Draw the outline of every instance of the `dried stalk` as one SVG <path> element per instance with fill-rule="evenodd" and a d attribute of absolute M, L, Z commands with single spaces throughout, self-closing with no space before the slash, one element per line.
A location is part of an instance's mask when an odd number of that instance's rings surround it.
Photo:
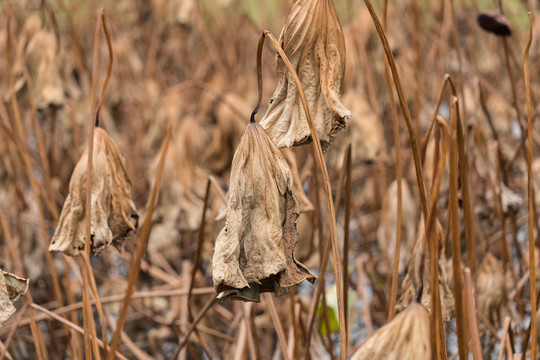
<path fill-rule="evenodd" d="M 295 294 L 295 288 L 292 288 L 290 294 L 289 302 L 290 306 L 291 315 L 292 323 L 292 329 L 290 330 L 289 337 L 292 331 L 292 335 L 293 349 L 294 359 L 300 359 L 300 342 L 302 338 L 302 334 L 300 333 L 297 315 L 296 307 Z"/>
<path fill-rule="evenodd" d="M 86 181 L 86 205 L 85 248 L 84 255 L 79 259 L 81 266 L 86 269 L 82 271 L 83 277 L 83 303 L 86 303 L 83 315 L 83 321 L 85 332 L 85 340 L 87 359 L 91 355 L 89 349 L 90 336 L 89 338 L 89 326 L 93 336 L 92 346 L 94 350 L 94 354 L 99 360 L 100 356 L 97 346 L 93 315 L 89 301 L 89 286 L 93 290 L 95 298 L 97 302 L 103 331 L 104 349 L 104 354 L 107 358 L 107 335 L 105 319 L 99 299 L 99 295 L 89 260 L 91 248 L 91 194 L 93 173 L 92 168 L 94 140 L 94 125 L 98 126 L 99 109 L 103 101 L 104 94 L 111 72 L 113 59 L 110 35 L 106 22 L 105 14 L 103 9 L 99 9 L 96 23 L 94 39 L 92 79 L 91 100 L 91 115 L 89 129 L 88 151 Z M 99 59 L 100 31 L 101 26 L 103 26 L 109 48 L 109 63 L 107 73 L 103 85 L 99 105 L 96 104 Z"/>
<path fill-rule="evenodd" d="M 215 304 L 217 300 L 217 296 L 214 296 L 207 302 L 203 308 L 199 313 L 192 324 L 190 328 L 187 332 L 184 338 L 184 339 L 180 344 L 174 355 L 169 359 L 171 360 L 175 360 L 178 356 L 180 352 L 184 347 L 186 345 L 190 335 L 195 330 L 197 325 L 202 319 L 208 310 Z"/>
<path fill-rule="evenodd" d="M 467 313 L 467 316 L 471 338 L 471 347 L 473 355 L 473 360 L 482 360 L 482 354 L 480 346 L 480 339 L 478 329 L 475 303 L 473 293 L 473 286 L 472 282 L 470 269 L 465 268 L 463 272 L 464 278 L 464 283 Z"/>
<path fill-rule="evenodd" d="M 431 326 L 434 331 L 432 335 L 432 342 L 436 347 L 437 359 L 445 358 L 446 351 L 445 349 L 444 330 L 442 322 L 442 308 L 439 287 L 438 258 L 439 251 L 438 250 L 439 245 L 438 236 L 436 230 L 437 208 L 437 201 L 447 158 L 448 149 L 450 145 L 450 131 L 448 125 L 443 118 L 438 114 L 436 118 L 438 126 L 442 129 L 444 135 L 442 152 L 439 161 L 436 156 L 438 164 L 435 170 L 431 191 L 431 195 L 429 215 L 427 222 L 427 233 L 424 237 L 429 239 L 431 245 L 429 250 L 430 262 L 430 270 L 431 288 L 430 299 L 432 306 Z M 425 254 L 427 245 L 427 241 L 422 241 L 421 257 L 425 259 Z M 436 148 L 438 149 L 440 145 L 440 135 L 436 131 Z M 423 285 L 423 264 L 421 264 L 420 274 L 422 283 L 421 288 Z M 417 299 L 420 300 L 422 296 L 422 287 L 418 292 Z"/>
<path fill-rule="evenodd" d="M 368 338 L 371 335 L 373 331 L 371 318 L 370 305 L 366 294 L 365 287 L 366 286 L 365 281 L 365 277 L 364 262 L 360 257 L 356 259 L 356 267 L 358 275 L 357 293 L 358 293 L 361 300 L 362 300 L 363 306 L 364 324 L 365 322 L 366 334 Z"/>
<path fill-rule="evenodd" d="M 33 89 L 32 80 L 27 67 L 23 62 L 23 70 L 28 90 L 31 107 L 33 124 L 35 134 L 38 147 L 41 164 L 44 172 L 45 187 L 49 196 L 43 196 L 49 210 L 55 219 L 58 219 L 58 211 L 54 204 L 54 193 L 52 189 L 50 170 L 43 142 L 43 138 L 38 117 L 38 112 L 33 93 Z"/>
<path fill-rule="evenodd" d="M 390 101 L 394 139 L 395 158 L 396 168 L 397 196 L 397 209 L 396 232 L 396 241 L 394 254 L 393 269 L 392 273 L 388 321 L 392 320 L 395 314 L 395 308 L 397 296 L 397 292 L 399 269 L 400 250 L 402 234 L 402 209 L 403 205 L 402 186 L 402 160 L 401 147 L 400 132 L 392 82 L 388 60 L 384 57 L 385 80 Z M 387 12 L 388 0 L 384 0 L 383 5 L 383 29 L 387 30 Z"/>
<path fill-rule="evenodd" d="M 12 261 L 18 274 L 25 275 L 17 253 L 16 252 L 11 233 L 2 210 L 0 208 L 0 227 L 4 234 L 5 240 L 7 244 L 9 253 Z M 33 337 L 36 349 L 36 358 L 41 359 L 43 354 L 47 354 L 47 353 L 41 330 L 37 325 L 36 316 L 32 308 L 29 309 L 30 317 L 30 324 L 32 336 Z M 29 289 L 25 295 L 29 305 L 33 305 L 33 298 Z M 8 336 L 8 340 L 5 345 L 7 350 L 10 341 L 16 329 L 15 326 Z M 1 355 L 0 360 L 3 358 L 4 354 Z M 23 311 L 18 315 L 22 315 Z M 15 323 L 20 323 L 20 320 Z"/>
<path fill-rule="evenodd" d="M 322 253 L 320 254 L 321 260 L 319 279 L 313 296 L 309 306 L 307 325 L 306 343 L 304 346 L 304 353 L 307 354 L 310 347 L 311 338 L 313 331 L 315 322 L 315 318 L 320 299 L 322 298 L 323 311 L 322 311 L 324 323 L 328 324 L 327 313 L 325 309 L 326 303 L 323 295 L 325 286 L 324 276 L 328 261 L 328 255 L 330 251 L 330 241 L 326 241 Z M 346 170 L 347 159 L 344 159 L 343 167 L 339 177 L 337 190 L 335 207 L 336 211 L 335 215 L 337 219 L 342 197 L 342 191 Z M 314 168 L 313 178 L 315 185 L 311 187 L 314 189 L 314 194 L 316 199 L 315 203 L 319 204 L 318 177 L 315 169 Z M 321 224 L 322 220 L 319 218 L 317 221 L 318 225 L 316 226 L 319 231 L 319 239 L 323 239 Z M 330 336 L 329 331 L 326 335 Z M 320 214 L 319 210 L 316 214 Z"/>
<path fill-rule="evenodd" d="M 17 328 L 17 326 L 14 326 L 8 335 L 4 343 L 3 342 L 3 347 L 0 347 L 0 360 L 3 360 L 6 356 L 9 360 L 11 356 L 8 351 L 9 346 Z M 28 304 L 24 304 L 20 310 L 19 310 L 17 315 L 14 320 L 14 323 L 17 324 L 19 323 L 23 315 L 28 307 Z M 33 334 L 34 345 L 36 348 L 36 352 L 40 352 L 40 342 Z M 28 293 L 30 291 L 27 291 L 27 295 Z M 35 325 L 35 320 L 34 323 Z"/>
<path fill-rule="evenodd" d="M 264 293 L 262 296 L 265 301 L 266 306 L 269 312 L 276 331 L 279 343 L 282 351 L 282 355 L 285 360 L 289 360 L 289 354 L 287 350 L 287 343 L 285 335 L 277 310 L 276 306 L 275 301 L 272 295 L 268 293 Z"/>
<path fill-rule="evenodd" d="M 459 211 L 458 196 L 458 165 L 457 142 L 457 121 L 458 101 L 456 97 L 452 95 L 451 106 L 451 121 L 450 174 L 449 205 L 451 215 L 451 224 L 447 224 L 452 227 L 452 258 L 453 270 L 454 290 L 458 344 L 460 358 L 464 359 L 467 358 L 468 350 L 465 310 L 462 292 L 461 275 L 461 237 Z"/>
<path fill-rule="evenodd" d="M 18 103 L 17 96 L 13 95 L 11 98 L 18 140 L 16 143 L 19 148 L 25 169 L 32 191 L 36 204 L 40 204 L 38 186 L 32 172 L 30 158 L 26 136 L 22 122 Z M 10 92 L 15 95 L 14 86 L 13 62 L 11 36 L 10 28 L 12 13 L 12 6 L 9 2 L 6 9 L 7 17 L 7 39 L 6 50 L 9 66 Z M 52 256 L 47 252 L 46 256 L 53 283 L 53 290 L 56 298 L 61 306 L 63 303 L 60 287 L 54 266 Z M 43 240 L 47 247 L 48 237 L 42 206 L 37 206 L 42 234 Z"/>
<path fill-rule="evenodd" d="M 537 319 L 536 315 L 537 311 L 536 286 L 535 246 L 534 231 L 534 216 L 535 210 L 533 180 L 532 168 L 533 148 L 533 141 L 532 137 L 533 129 L 533 121 L 531 103 L 530 78 L 529 71 L 529 52 L 533 37 L 532 28 L 532 15 L 530 11 L 528 14 L 529 20 L 529 35 L 527 44 L 524 55 L 524 78 L 526 94 L 528 121 L 528 131 L 527 162 L 528 184 L 528 230 L 529 252 L 530 284 L 531 324 L 530 323 L 531 332 L 531 359 L 536 356 L 537 348 Z M 522 350 L 525 355 L 527 350 L 526 348 Z"/>
<path fill-rule="evenodd" d="M 12 54 L 11 33 L 11 21 L 13 10 L 10 1 L 6 8 L 7 17 L 6 26 L 7 32 L 6 51 L 9 68 L 9 84 L 12 95 L 11 100 L 17 131 L 18 138 L 17 145 L 20 149 L 25 170 L 32 190 L 33 196 L 37 206 L 42 236 L 45 246 L 47 246 L 48 238 L 43 210 L 39 204 L 39 193 L 36 182 L 32 173 L 31 165 L 27 141 L 21 119 L 19 107 L 14 89 L 13 58 Z M 53 291 L 58 302 L 62 307 L 63 301 L 59 283 L 51 254 L 46 251 L 46 257 L 53 284 Z M 33 336 L 40 346 L 36 346 L 38 359 L 48 360 L 48 356 L 43 339 L 34 321 L 32 325 L 33 330 L 32 332 Z"/>
<path fill-rule="evenodd" d="M 379 36 L 391 70 L 401 109 L 405 119 L 411 145 L 421 205 L 427 237 L 429 234 L 426 221 L 429 219 L 429 210 L 423 177 L 419 151 L 416 136 L 414 131 L 412 119 L 408 106 L 404 97 L 399 75 L 396 68 L 394 58 L 386 37 L 385 32 L 375 12 L 370 0 L 364 0 L 369 11 Z M 440 313 L 434 305 L 431 313 L 432 319 L 432 336 L 435 336 L 436 346 L 433 350 L 439 358 L 445 352 L 441 350 L 445 347 L 441 334 L 443 329 L 440 325 L 443 320 L 439 317 Z M 431 281 L 432 283 L 432 297 L 437 294 L 438 284 L 436 271 L 436 267 L 432 267 Z M 437 260 L 436 249 L 434 249 L 435 241 L 429 241 L 431 258 L 432 262 Z M 436 298 L 433 305 L 439 302 Z"/>
<path fill-rule="evenodd" d="M 502 337 L 501 336 L 499 351 L 498 356 L 498 360 L 502 360 L 503 359 L 505 346 L 504 345 L 507 338 L 509 329 L 511 325 L 511 319 L 510 317 L 506 317 L 504 321 Z"/>
<path fill-rule="evenodd" d="M 83 334 L 84 330 L 78 326 L 73 323 L 50 311 L 41 306 L 36 304 L 32 304 L 32 307 L 46 314 L 47 316 L 56 320 L 76 331 L 81 334 Z M 128 360 L 126 357 L 117 351 L 113 352 L 117 358 L 124 360 Z M 100 340 L 96 338 L 95 340 L 101 348 L 104 348 L 104 343 Z"/>
<path fill-rule="evenodd" d="M 403 112 L 411 144 L 420 198 L 422 210 L 425 219 L 428 219 L 428 207 L 419 154 L 418 145 L 412 122 L 412 118 L 408 106 L 404 97 L 400 80 L 393 55 L 384 31 L 372 5 L 370 0 L 364 0 L 372 18 L 376 28 L 386 55 L 392 74 L 402 112 Z"/>
<path fill-rule="evenodd" d="M 160 158 L 146 214 L 140 235 L 136 252 L 131 264 L 129 272 L 129 278 L 127 287 L 115 330 L 112 336 L 111 345 L 108 359 L 113 360 L 113 355 L 119 345 L 121 332 L 127 316 L 127 312 L 129 307 L 140 270 L 141 260 L 145 252 L 152 225 L 152 216 L 158 194 L 164 167 L 166 155 L 168 150 L 171 136 L 171 127 L 169 126 L 162 146 Z"/>
<path fill-rule="evenodd" d="M 132 299 L 142 299 L 154 297 L 178 297 L 187 296 L 189 290 L 183 289 L 175 289 L 173 290 L 159 290 L 135 292 L 132 297 Z M 0 336 L 4 336 L 7 332 L 15 328 L 25 326 L 31 324 L 31 319 L 26 318 L 15 324 L 7 324 L 0 329 Z M 78 302 L 73 304 L 55 309 L 53 313 L 60 315 L 72 312 L 82 308 L 83 306 L 82 302 Z M 198 288 L 193 290 L 192 295 L 198 295 L 198 296 L 214 294 L 215 292 L 214 287 L 206 287 L 204 288 Z M 111 295 L 113 296 L 102 297 L 101 300 L 102 304 L 117 302 L 122 302 L 124 298 L 124 295 Z M 40 321 L 46 318 L 45 316 L 36 316 L 35 320 Z M 95 300 L 91 301 L 92 306 L 95 304 Z"/>
<path fill-rule="evenodd" d="M 313 141 L 313 145 L 317 156 L 318 163 L 322 173 L 324 186 L 326 194 L 326 200 L 329 214 L 330 226 L 330 239 L 332 247 L 332 251 L 334 268 L 334 274 L 336 282 L 336 289 L 338 304 L 338 316 L 340 324 L 345 324 L 343 295 L 343 291 L 341 281 L 341 263 L 339 257 L 339 250 L 337 238 L 337 229 L 334 205 L 332 199 L 332 194 L 330 181 L 317 131 L 314 126 L 305 95 L 300 81 L 287 56 L 276 39 L 270 31 L 265 30 L 263 34 L 271 40 L 285 64 L 294 81 L 299 93 L 306 116 Z M 346 330 L 344 326 L 340 326 L 340 338 L 341 360 L 347 359 Z"/>
<path fill-rule="evenodd" d="M 250 302 L 246 302 L 243 305 L 244 314 L 243 319 L 246 326 L 247 332 L 248 348 L 250 355 L 252 359 L 256 359 L 261 358 L 261 355 L 258 342 L 254 339 L 256 330 L 255 324 L 253 320 L 252 312 L 254 304 Z"/>
<path fill-rule="evenodd" d="M 349 295 L 348 297 L 349 289 L 349 273 L 348 268 L 350 228 L 351 211 L 352 201 L 352 145 L 349 143 L 346 150 L 346 168 L 347 172 L 346 189 L 345 211 L 344 226 L 343 258 L 342 268 L 344 269 L 343 273 L 344 311 L 346 334 L 345 344 L 348 349 L 349 346 L 349 327 L 348 310 L 349 302 L 348 304 Z"/>
<path fill-rule="evenodd" d="M 197 272 L 200 266 L 200 261 L 205 235 L 206 212 L 208 207 L 210 191 L 211 187 L 211 181 L 212 180 L 208 179 L 205 194 L 202 213 L 201 218 L 201 223 L 199 229 L 197 244 L 197 247 L 191 270 L 191 277 L 190 277 L 188 294 L 186 299 L 189 318 L 189 321 L 193 321 L 193 315 L 191 305 L 191 300 L 195 278 Z M 207 349 L 208 347 L 204 340 L 196 329 L 195 330 L 196 334 L 204 349 L 208 356 L 211 357 Z"/>

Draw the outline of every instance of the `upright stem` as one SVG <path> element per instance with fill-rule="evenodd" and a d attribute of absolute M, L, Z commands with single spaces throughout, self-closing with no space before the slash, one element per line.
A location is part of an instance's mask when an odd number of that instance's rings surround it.
<path fill-rule="evenodd" d="M 346 324 L 344 311 L 343 290 L 341 281 L 341 266 L 337 236 L 337 227 L 330 180 L 323 154 L 318 134 L 315 128 L 305 95 L 299 77 L 281 46 L 270 31 L 266 30 L 263 32 L 273 43 L 294 80 L 305 112 L 313 143 L 316 155 L 323 178 L 330 223 L 330 239 L 332 247 L 332 256 L 334 268 L 334 274 L 336 282 L 336 289 L 338 305 L 338 315 L 340 327 L 340 338 L 341 360 L 348 359 L 347 352 L 346 330 L 344 324 Z"/>
<path fill-rule="evenodd" d="M 461 272 L 461 237 L 459 211 L 458 196 L 458 163 L 457 140 L 457 99 L 454 95 L 451 104 L 451 114 L 450 155 L 450 177 L 449 204 L 451 215 L 451 224 L 447 225 L 452 227 L 452 257 L 454 286 L 458 347 L 460 359 L 466 359 L 468 355 L 468 338 L 466 330 L 466 321 L 462 291 Z"/>
<path fill-rule="evenodd" d="M 529 36 L 524 56 L 524 77 L 526 92 L 527 109 L 528 119 L 528 136 L 527 159 L 528 183 L 528 229 L 529 251 L 530 284 L 531 308 L 531 359 L 536 356 L 537 346 L 537 332 L 536 315 L 537 311 L 536 298 L 535 250 L 534 229 L 534 213 L 535 211 L 532 167 L 533 147 L 533 141 L 532 137 L 533 127 L 533 123 L 531 103 L 530 80 L 529 69 L 529 52 L 533 37 L 532 28 L 532 15 L 529 11 Z M 525 354 L 527 349 L 523 349 Z"/>
<path fill-rule="evenodd" d="M 384 62 L 385 68 L 385 79 L 390 100 L 394 139 L 394 144 L 396 164 L 397 203 L 397 210 L 396 233 L 394 255 L 393 267 L 391 284 L 390 299 L 388 313 L 389 322 L 393 319 L 395 312 L 395 307 L 397 296 L 397 290 L 399 270 L 400 249 L 402 233 L 402 160 L 401 149 L 400 132 L 395 101 L 389 64 L 386 57 Z M 383 29 L 386 29 L 387 12 L 388 0 L 383 1 Z"/>
<path fill-rule="evenodd" d="M 412 123 L 412 118 L 406 101 L 403 92 L 401 83 L 393 55 L 384 31 L 372 5 L 370 0 L 364 0 L 373 20 L 385 52 L 392 74 L 398 97 L 401 109 L 405 119 L 411 145 L 420 198 L 422 211 L 425 220 L 426 218 L 427 220 L 429 211 L 428 206 L 426 193 L 424 184 L 423 175 L 416 136 Z"/>
<path fill-rule="evenodd" d="M 171 126 L 169 126 L 162 146 L 159 162 L 148 206 L 147 211 L 141 231 L 135 256 L 134 256 L 129 269 L 129 273 L 128 284 L 119 314 L 115 330 L 112 336 L 108 360 L 113 360 L 115 351 L 117 350 L 120 343 L 120 338 L 123 326 L 127 317 L 127 312 L 132 299 L 135 285 L 139 275 L 142 258 L 146 251 L 147 245 L 151 230 L 152 224 L 152 216 L 157 199 L 163 173 L 167 151 L 169 150 L 169 146 L 171 135 Z"/>
<path fill-rule="evenodd" d="M 349 142 L 346 152 L 346 169 L 347 173 L 346 188 L 345 211 L 344 226 L 343 261 L 342 267 L 343 269 L 343 281 L 344 297 L 345 327 L 347 332 L 346 343 L 346 347 L 348 348 L 349 335 L 348 308 L 348 294 L 349 280 L 348 263 L 350 230 L 351 206 L 352 198 L 351 200 L 352 188 L 352 146 Z"/>
<path fill-rule="evenodd" d="M 96 102 L 99 58 L 100 31 L 103 9 L 99 9 L 95 29 L 94 38 L 92 80 L 91 101 L 91 115 L 89 123 L 89 133 L 87 154 L 86 193 L 86 199 L 85 214 L 86 214 L 84 251 L 87 258 L 90 258 L 92 242 L 91 227 L 91 219 L 92 209 L 91 202 L 93 174 L 92 168 L 93 156 L 95 119 L 97 118 L 97 106 Z M 86 359 L 91 359 L 90 343 L 94 349 L 94 356 L 99 357 L 99 350 L 97 351 L 96 335 L 94 333 L 90 339 L 90 334 L 92 327 L 90 323 L 94 323 L 93 313 L 91 309 L 89 292 L 90 282 L 89 278 L 91 269 L 87 269 L 83 260 L 79 260 L 82 268 L 83 286 L 83 301 L 84 305 L 83 316 L 83 323 L 86 352 Z"/>

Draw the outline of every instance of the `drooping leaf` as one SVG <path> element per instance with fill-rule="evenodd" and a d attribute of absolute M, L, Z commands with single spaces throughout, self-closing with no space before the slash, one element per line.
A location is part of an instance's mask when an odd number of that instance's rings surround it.
<path fill-rule="evenodd" d="M 299 76 L 323 150 L 327 149 L 340 129 L 344 128 L 351 114 L 340 101 L 340 95 L 345 68 L 345 46 L 343 32 L 332 0 L 299 0 L 293 5 L 279 39 L 281 45 Z M 282 58 L 278 55 L 276 60 L 277 64 L 278 85 L 270 102 L 270 106 L 261 122 L 278 148 L 290 147 L 307 143 L 312 141 L 308 125 L 296 85 Z"/>

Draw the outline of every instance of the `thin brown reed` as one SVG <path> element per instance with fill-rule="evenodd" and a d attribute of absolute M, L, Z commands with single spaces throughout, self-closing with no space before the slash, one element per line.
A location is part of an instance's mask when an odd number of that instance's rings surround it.
<path fill-rule="evenodd" d="M 171 128 L 169 125 L 161 150 L 160 158 L 146 214 L 141 231 L 135 256 L 131 263 L 128 283 L 121 309 L 119 315 L 115 330 L 112 336 L 111 345 L 108 359 L 113 360 L 113 355 L 118 348 L 120 340 L 121 331 L 126 320 L 128 308 L 131 302 L 134 289 L 136 283 L 139 275 L 142 257 L 146 251 L 146 246 L 149 238 L 152 225 L 152 216 L 158 195 L 164 168 L 166 155 L 168 150 L 171 136 Z"/>

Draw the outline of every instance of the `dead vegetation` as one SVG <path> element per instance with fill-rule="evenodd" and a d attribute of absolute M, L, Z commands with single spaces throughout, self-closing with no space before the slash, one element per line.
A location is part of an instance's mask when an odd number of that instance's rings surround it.
<path fill-rule="evenodd" d="M 540 24 L 532 1 L 461 2 L 301 0 L 297 1 L 169 0 L 104 2 L 21 0 L 0 3 L 0 170 L 0 359 L 17 359 L 383 359 L 509 359 L 540 358 L 537 304 L 540 264 L 538 244 L 540 191 L 539 126 Z"/>

